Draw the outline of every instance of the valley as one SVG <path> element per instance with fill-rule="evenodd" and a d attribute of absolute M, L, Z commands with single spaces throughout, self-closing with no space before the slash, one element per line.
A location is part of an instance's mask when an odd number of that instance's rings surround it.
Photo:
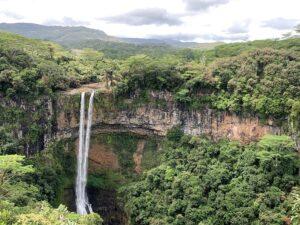
<path fill-rule="evenodd" d="M 187 225 L 298 224 L 300 191 L 299 184 L 300 116 L 300 39 L 266 40 L 227 44 L 216 44 L 207 48 L 191 48 L 168 46 L 147 47 L 125 42 L 135 51 L 116 51 L 108 45 L 109 51 L 101 51 L 97 42 L 103 37 L 108 38 L 105 33 L 93 31 L 98 40 L 93 45 L 77 48 L 62 46 L 56 37 L 49 41 L 33 39 L 6 32 L 0 32 L 0 224 L 7 225 L 102 225 Z M 53 29 L 38 26 L 34 28 L 45 34 L 53 33 Z M 87 29 L 78 28 L 70 30 L 79 36 Z M 69 29 L 60 27 L 64 32 Z"/>

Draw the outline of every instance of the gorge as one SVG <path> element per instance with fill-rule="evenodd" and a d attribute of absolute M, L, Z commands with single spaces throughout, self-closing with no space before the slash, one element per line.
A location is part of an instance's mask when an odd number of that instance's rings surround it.
<path fill-rule="evenodd" d="M 155 58 L 145 55 L 138 55 L 123 59 L 111 59 L 92 49 L 66 50 L 52 43 L 29 39 L 0 32 L 0 220 L 0 224 L 11 225 L 47 224 L 62 225 L 203 225 L 233 225 L 256 224 L 293 225 L 298 223 L 300 191 L 299 186 L 299 159 L 300 97 L 298 40 L 266 41 L 221 45 L 212 50 L 184 50 Z"/>
<path fill-rule="evenodd" d="M 103 216 L 107 224 L 122 224 L 127 220 L 122 208 L 122 203 L 117 203 L 117 197 L 115 191 L 115 185 L 122 186 L 130 180 L 133 174 L 139 174 L 144 170 L 159 164 L 158 160 L 154 160 L 154 157 L 159 155 L 159 146 L 160 141 L 172 127 L 180 126 L 186 134 L 195 135 L 207 135 L 212 137 L 216 141 L 225 137 L 226 138 L 246 143 L 257 140 L 268 134 L 284 134 L 284 127 L 277 126 L 271 121 L 261 122 L 258 118 L 252 117 L 244 117 L 227 113 L 217 113 L 207 108 L 200 110 L 191 111 L 179 107 L 174 100 L 171 94 L 166 92 L 149 92 L 149 99 L 147 103 L 137 105 L 139 94 L 127 99 L 122 99 L 127 105 L 119 106 L 117 100 L 100 88 L 95 95 L 95 102 L 94 107 L 92 137 L 89 160 L 90 160 L 90 170 L 91 174 L 98 173 L 105 177 L 111 173 L 121 174 L 127 178 L 114 178 L 116 183 L 113 187 L 96 189 L 90 187 L 88 192 L 93 200 L 98 199 L 97 206 L 95 210 Z M 57 131 L 53 136 L 58 139 L 69 139 L 73 140 L 80 136 L 77 132 L 80 124 L 78 118 L 78 114 L 81 105 L 78 104 L 81 89 L 65 93 L 59 97 L 57 102 L 54 105 L 57 117 Z M 127 135 L 131 139 L 131 135 L 139 140 L 132 142 L 131 147 L 129 146 L 126 154 L 120 152 L 123 147 L 125 149 L 123 141 Z M 115 143 L 121 142 L 115 146 L 111 146 L 107 140 L 101 140 L 101 137 L 112 137 L 116 135 Z M 155 139 L 154 148 L 150 151 L 142 146 L 149 142 L 149 138 Z M 95 88 L 95 84 L 83 86 L 83 89 L 88 92 Z M 109 200 L 115 206 L 106 205 Z M 150 161 L 155 161 L 151 166 Z M 100 201 L 105 202 L 101 205 Z M 150 167 L 145 165 L 150 164 Z"/>
<path fill-rule="evenodd" d="M 77 160 L 77 175 L 68 175 L 72 180 L 77 177 L 75 195 L 72 181 L 62 193 L 61 201 L 71 209 L 83 214 L 92 211 L 86 207 L 92 203 L 93 210 L 101 215 L 107 225 L 126 224 L 128 219 L 122 201 L 118 200 L 116 189 L 125 185 L 144 171 L 159 165 L 160 146 L 161 141 L 168 131 L 174 127 L 180 127 L 188 135 L 206 135 L 217 141 L 224 138 L 245 143 L 258 140 L 268 134 L 284 134 L 285 128 L 275 124 L 272 120 L 262 122 L 257 118 L 249 116 L 243 116 L 225 112 L 221 113 L 205 107 L 200 110 L 191 110 L 181 107 L 175 101 L 171 93 L 167 92 L 149 91 L 146 103 L 140 103 L 141 94 L 137 93 L 131 97 L 118 99 L 97 84 L 90 84 L 60 94 L 55 101 L 49 101 L 46 114 L 51 116 L 53 124 L 43 136 L 43 145 L 47 146 L 53 140 L 62 141 L 66 143 L 63 148 L 74 156 L 78 147 Z M 87 116 L 86 132 L 83 130 L 85 122 L 84 110 L 86 94 L 91 93 Z M 88 184 L 87 193 L 85 189 L 88 172 L 93 183 Z M 88 135 L 90 129 L 91 137 L 90 148 L 88 144 Z M 89 172 L 84 171 L 89 163 Z M 75 209 L 73 200 L 77 196 Z M 89 153 L 88 161 L 84 161 Z M 128 146 L 123 142 L 128 141 Z M 96 88 L 97 92 L 92 92 Z"/>

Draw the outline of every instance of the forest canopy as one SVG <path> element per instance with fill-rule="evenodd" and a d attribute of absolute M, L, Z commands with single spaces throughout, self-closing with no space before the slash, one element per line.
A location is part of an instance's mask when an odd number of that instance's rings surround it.
<path fill-rule="evenodd" d="M 283 40 L 267 40 L 219 45 L 211 49 L 176 49 L 167 47 L 135 46 L 125 44 L 105 45 L 90 41 L 78 44 L 77 49 L 66 49 L 52 42 L 34 40 L 0 31 L 0 206 L 0 225 L 25 225 L 40 224 L 87 225 L 102 224 L 102 219 L 96 214 L 80 216 L 67 210 L 65 206 L 59 204 L 59 196 L 64 183 L 68 182 L 68 177 L 75 171 L 72 167 L 74 159 L 69 153 L 62 151 L 63 147 L 61 142 L 44 144 L 46 133 L 54 127 L 54 122 L 47 110 L 50 104 L 64 91 L 90 83 L 102 82 L 109 93 L 118 100 L 135 96 L 141 96 L 139 101 L 146 104 L 147 96 L 152 91 L 170 92 L 177 106 L 186 110 L 197 110 L 205 108 L 242 115 L 255 115 L 263 122 L 271 118 L 277 124 L 284 124 L 288 134 L 299 134 L 300 122 L 300 38 L 294 38 Z M 168 134 L 162 149 L 164 157 L 161 165 L 146 172 L 138 181 L 123 188 L 120 193 L 125 198 L 128 215 L 132 225 L 165 225 L 254 224 L 299 224 L 300 199 L 299 178 L 298 174 L 299 162 L 294 141 L 288 136 L 266 136 L 258 142 L 245 145 L 225 140 L 215 142 L 206 137 L 193 137 L 184 135 L 180 129 L 173 129 Z"/>
<path fill-rule="evenodd" d="M 221 225 L 232 224 L 299 224 L 299 206 L 300 188 L 293 188 L 298 182 L 298 170 L 299 162 L 295 148 L 295 144 L 288 136 L 266 136 L 256 144 L 244 145 L 234 142 L 222 141 L 215 143 L 204 137 L 193 137 L 184 135 L 179 131 L 173 130 L 169 134 L 164 146 L 165 150 L 163 161 L 161 165 L 147 172 L 141 180 L 122 189 L 122 194 L 126 195 L 127 202 L 126 207 L 129 213 L 131 224 L 148 225 L 152 224 L 161 225 L 165 224 L 176 225 L 189 225 L 200 224 L 211 225 L 216 224 Z"/>

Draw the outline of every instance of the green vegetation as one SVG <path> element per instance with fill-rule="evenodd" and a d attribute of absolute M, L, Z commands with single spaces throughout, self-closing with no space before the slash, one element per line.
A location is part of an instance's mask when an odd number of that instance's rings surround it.
<path fill-rule="evenodd" d="M 0 106 L 0 128 L 1 144 L 0 149 L 2 153 L 15 153 L 24 152 L 28 155 L 35 151 L 45 148 L 41 144 L 45 134 L 50 132 L 54 122 L 48 110 L 51 105 L 56 99 L 56 92 L 60 91 L 86 83 L 99 81 L 105 70 L 105 64 L 102 60 L 102 54 L 98 52 L 90 50 L 83 50 L 74 54 L 66 51 L 59 46 L 51 43 L 28 39 L 23 37 L 6 33 L 0 33 L 0 95 L 1 99 Z M 21 133 L 16 133 L 16 130 L 21 130 Z"/>
<path fill-rule="evenodd" d="M 121 183 L 127 183 L 137 178 L 138 176 L 134 171 L 135 167 L 135 163 L 133 159 L 133 156 L 137 149 L 139 141 L 143 140 L 141 137 L 131 133 L 108 133 L 104 134 L 99 134 L 93 137 L 92 136 L 91 144 L 99 144 L 105 146 L 113 152 L 117 158 L 118 162 L 119 169 L 115 169 L 114 171 L 107 169 L 93 171 L 89 175 L 88 183 L 92 186 L 100 186 L 107 185 L 111 187 L 117 188 Z M 157 139 L 148 137 L 145 141 L 144 149 L 142 149 L 143 153 L 143 161 L 142 167 L 143 171 L 152 168 L 160 163 L 160 154 L 157 150 Z"/>
<path fill-rule="evenodd" d="M 208 224 L 286 224 L 299 224 L 299 189 L 295 188 L 299 183 L 298 170 L 299 162 L 293 141 L 289 137 L 267 136 L 256 144 L 242 145 L 234 142 L 222 141 L 215 143 L 203 137 L 191 137 L 182 135 L 177 131 L 168 134 L 168 140 L 164 146 L 165 151 L 163 163 L 158 167 L 147 172 L 141 180 L 124 188 L 123 192 L 127 201 L 126 208 L 129 214 L 131 224 L 145 225 L 150 224 Z"/>
<path fill-rule="evenodd" d="M 72 43 L 70 46 L 73 48 L 82 49 L 89 48 L 103 52 L 106 57 L 114 59 L 125 59 L 131 56 L 133 56 L 139 54 L 146 54 L 155 57 L 159 57 L 159 56 L 176 52 L 176 49 L 175 49 L 170 46 L 161 44 L 162 45 L 153 45 L 149 44 L 145 45 L 138 45 L 120 42 L 110 42 L 99 40 L 86 40 L 88 41 L 84 41 L 76 43 Z"/>
<path fill-rule="evenodd" d="M 271 118 L 276 123 L 285 125 L 287 133 L 299 137 L 300 121 L 300 72 L 299 38 L 276 41 L 269 40 L 220 45 L 212 49 L 174 49 L 167 46 L 141 46 L 122 43 L 104 44 L 92 41 L 78 43 L 80 49 L 67 50 L 54 43 L 29 39 L 16 35 L 0 32 L 0 215 L 0 225 L 21 224 L 27 225 L 36 224 L 101 224 L 101 218 L 95 214 L 83 217 L 67 211 L 64 206 L 59 206 L 62 201 L 62 192 L 65 187 L 71 187 L 74 180 L 75 166 L 74 152 L 69 151 L 75 148 L 62 142 L 51 142 L 57 126 L 57 114 L 59 110 L 54 107 L 60 92 L 89 83 L 103 82 L 107 92 L 112 91 L 107 98 L 95 98 L 96 112 L 99 105 L 106 110 L 116 109 L 120 110 L 147 104 L 152 104 L 165 109 L 167 103 L 163 100 L 151 101 L 151 91 L 170 91 L 178 106 L 190 110 L 208 107 L 217 111 L 223 111 L 256 116 L 263 120 Z M 159 166 L 160 156 L 153 151 L 157 146 L 152 140 L 145 145 L 142 166 L 147 171 L 139 181 L 123 188 L 122 196 L 126 197 L 126 208 L 132 224 L 147 225 L 172 224 L 176 225 L 213 224 L 299 224 L 300 195 L 298 171 L 299 162 L 295 149 L 295 143 L 287 136 L 267 136 L 257 143 L 245 145 L 226 141 L 214 142 L 202 137 L 187 137 L 177 128 L 169 133 L 162 149 L 164 153 L 163 162 Z M 139 178 L 131 173 L 135 166 L 132 160 L 139 139 L 135 135 L 103 135 L 101 140 L 113 148 L 118 158 L 123 173 L 97 171 L 89 176 L 89 186 L 95 188 L 119 188 L 124 175 L 131 181 Z M 72 112 L 72 107 L 78 108 L 79 96 L 73 98 L 77 105 L 66 106 L 67 118 Z"/>
<path fill-rule="evenodd" d="M 13 24 L 7 23 L 0 23 L 0 30 L 14 33 L 30 38 L 45 40 L 53 41 L 60 44 L 66 44 L 78 41 L 82 41 L 92 39 L 108 40 L 111 38 L 101 30 L 97 30 L 84 27 L 74 27 L 52 26 L 47 26 L 29 23 L 17 23 Z"/>
<path fill-rule="evenodd" d="M 284 120 L 289 117 L 295 128 L 299 126 L 299 120 L 300 78 L 299 69 L 300 71 L 299 51 L 296 47 L 289 50 L 277 50 L 269 48 L 247 51 L 237 56 L 219 59 L 207 64 L 207 62 L 187 61 L 173 56 L 154 59 L 144 55 L 135 56 L 126 59 L 120 71 L 121 78 L 117 85 L 115 90 L 117 94 L 121 95 L 134 93 L 137 89 L 146 90 L 164 90 L 172 92 L 176 101 L 189 107 L 197 109 L 208 105 L 211 108 L 218 110 L 234 112 L 240 114 L 255 114 L 262 118 L 273 118 L 279 121 Z M 299 39 L 282 41 L 278 46 L 285 46 L 294 42 L 293 46 L 299 45 Z M 222 46 L 218 46 L 215 50 L 219 48 L 226 52 Z M 231 51 L 231 45 L 229 45 L 227 51 Z M 247 43 L 243 45 L 247 50 Z M 239 43 L 238 47 L 243 46 Z"/>
<path fill-rule="evenodd" d="M 71 213 L 61 204 L 56 210 L 50 206 L 45 202 L 38 202 L 26 207 L 19 207 L 9 202 L 0 200 L 0 224 L 3 225 L 34 225 L 32 224 L 45 225 L 91 225 L 102 224 L 102 220 L 100 219 L 99 215 L 93 213 L 85 216 L 81 216 L 75 213 Z"/>
<path fill-rule="evenodd" d="M 206 52 L 205 56 L 212 59 L 216 58 L 220 58 L 236 56 L 242 53 L 264 48 L 270 48 L 278 50 L 291 50 L 299 53 L 300 49 L 299 44 L 299 39 L 297 38 L 290 38 L 292 39 L 280 40 L 260 40 L 247 42 L 243 43 L 239 43 L 225 44 L 217 46 L 213 49 Z"/>
<path fill-rule="evenodd" d="M 263 118 L 272 117 L 279 120 L 285 119 L 289 116 L 296 129 L 299 125 L 299 95 L 300 91 L 299 76 L 299 39 L 289 39 L 281 41 L 259 41 L 218 46 L 214 49 L 205 51 L 195 50 L 183 50 L 158 57 L 153 57 L 146 55 L 136 55 L 123 60 L 112 60 L 105 57 L 102 53 L 89 49 L 73 51 L 73 54 L 64 50 L 58 46 L 50 43 L 27 39 L 18 36 L 2 33 L 0 37 L 0 54 L 1 58 L 0 89 L 3 96 L 10 98 L 20 96 L 24 98 L 36 98 L 43 95 L 49 95 L 57 91 L 66 89 L 90 82 L 103 81 L 115 87 L 115 91 L 118 95 L 133 94 L 137 90 L 164 90 L 173 92 L 176 101 L 193 108 L 200 108 L 206 105 L 218 110 L 223 110 L 238 113 L 254 113 Z"/>
<path fill-rule="evenodd" d="M 71 87 L 76 87 L 81 84 L 89 82 L 93 82 L 97 81 L 97 77 L 103 69 L 102 54 L 91 50 L 82 50 L 74 55 L 64 50 L 59 46 L 51 43 L 28 39 L 18 36 L 5 33 L 0 33 L 0 60 L 1 64 L 0 71 L 0 90 L 2 95 L 9 97 L 17 97 L 21 96 L 25 98 L 36 97 L 43 95 L 48 95 L 59 90 L 64 90 Z"/>
<path fill-rule="evenodd" d="M 48 165 L 48 170 L 44 168 L 35 167 L 31 165 L 25 165 L 25 161 L 24 156 L 16 155 L 4 155 L 0 157 L 0 197 L 1 195 L 0 204 L 0 225 L 28 225 L 32 224 L 47 225 L 51 225 L 55 224 L 60 225 L 68 225 L 72 224 L 77 225 L 88 225 L 101 224 L 102 221 L 98 214 L 90 214 L 86 216 L 81 216 L 74 213 L 70 213 L 62 204 L 56 209 L 51 206 L 46 202 L 39 201 L 39 199 L 45 197 L 40 195 L 45 191 L 44 186 L 51 183 L 46 179 L 53 179 L 52 183 L 59 178 L 51 176 L 50 170 L 56 170 L 50 167 L 54 165 Z M 31 176 L 35 176 L 35 179 L 30 180 Z M 33 161 L 40 162 L 37 158 Z M 55 187 L 48 187 L 49 190 Z M 46 157 L 44 156 L 40 156 L 39 158 Z M 40 182 L 42 178 L 44 182 Z M 42 176 L 41 173 L 45 173 Z M 43 187 L 38 185 L 43 185 Z"/>
<path fill-rule="evenodd" d="M 119 184 L 125 181 L 124 176 L 121 175 L 120 172 L 113 171 L 109 170 L 100 170 L 102 171 L 97 171 L 90 173 L 89 172 L 88 179 L 88 184 L 87 182 L 88 187 L 100 189 L 105 190 L 112 190 L 116 189 L 121 185 Z"/>
<path fill-rule="evenodd" d="M 70 149 L 66 149 L 66 145 L 70 148 L 75 148 L 75 144 L 69 141 L 71 140 L 67 140 L 65 141 L 59 141 L 52 143 L 44 150 L 27 159 L 27 162 L 37 168 L 36 172 L 26 177 L 26 181 L 35 184 L 39 189 L 39 194 L 38 199 L 49 202 L 55 207 L 60 205 L 62 201 L 62 197 L 64 188 L 73 186 L 75 178 L 76 164 L 76 157 Z"/>
<path fill-rule="evenodd" d="M 83 26 L 77 27 L 49 26 L 27 23 L 17 23 L 13 24 L 5 23 L 0 23 L 0 30 L 15 33 L 30 38 L 52 41 L 70 49 L 80 49 L 89 48 L 103 52 L 106 57 L 117 59 L 123 59 L 138 54 L 147 54 L 156 57 L 167 54 L 173 54 L 181 48 L 191 48 L 207 50 L 219 45 L 223 43 L 206 43 L 184 42 L 173 40 L 144 39 L 138 38 L 121 38 L 109 36 L 102 31 L 88 28 Z"/>
<path fill-rule="evenodd" d="M 35 172 L 32 166 L 25 166 L 22 164 L 24 160 L 24 156 L 16 155 L 5 155 L 0 157 L 0 174 L 1 178 L 0 181 L 0 186 L 1 200 L 6 200 L 11 202 L 15 204 L 24 205 L 28 204 L 37 194 L 37 188 L 19 179 L 26 174 Z"/>

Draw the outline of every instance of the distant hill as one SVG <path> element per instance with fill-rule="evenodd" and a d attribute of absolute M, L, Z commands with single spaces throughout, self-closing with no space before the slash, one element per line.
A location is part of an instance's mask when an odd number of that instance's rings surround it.
<path fill-rule="evenodd" d="M 31 38 L 53 41 L 63 45 L 69 43 L 80 41 L 95 39 L 103 40 L 108 41 L 114 38 L 110 37 L 104 32 L 100 30 L 92 29 L 80 26 L 81 27 L 74 27 L 52 26 L 47 26 L 29 23 L 11 23 L 13 24 L 5 23 L 0 23 L 0 30 L 14 33 L 22 35 L 26 37 Z"/>
<path fill-rule="evenodd" d="M 80 46 L 82 41 L 84 46 L 89 47 L 87 44 L 88 42 L 90 46 L 94 46 L 100 42 L 102 47 L 106 42 L 110 42 L 106 44 L 109 46 L 118 46 L 117 42 L 118 43 L 123 43 L 130 44 L 138 46 L 143 45 L 159 46 L 181 48 L 193 48 L 210 49 L 223 43 L 208 43 L 186 42 L 182 42 L 177 40 L 167 39 L 154 39 L 132 38 L 123 38 L 115 37 L 107 35 L 104 31 L 89 28 L 81 26 L 77 27 L 52 26 L 48 26 L 29 23 L 0 23 L 0 30 L 14 33 L 22 35 L 26 37 L 31 38 L 53 41 L 62 45 L 67 46 L 71 48 Z M 130 46 L 133 48 L 135 46 Z M 116 43 L 109 43 L 114 42 Z"/>
<path fill-rule="evenodd" d="M 184 42 L 176 40 L 168 39 L 153 39 L 135 38 L 120 38 L 120 41 L 131 44 L 140 45 L 167 45 L 178 48 L 192 48 L 197 47 L 198 42 Z"/>
<path fill-rule="evenodd" d="M 159 57 L 166 54 L 173 54 L 180 49 L 178 49 L 166 44 L 137 44 L 121 42 L 108 41 L 96 40 L 87 40 L 85 41 L 75 42 L 66 47 L 75 49 L 79 49 L 90 48 L 99 51 L 103 52 L 107 57 L 111 58 L 115 58 L 122 59 L 135 55 L 140 54 L 144 54 L 155 57 Z"/>

